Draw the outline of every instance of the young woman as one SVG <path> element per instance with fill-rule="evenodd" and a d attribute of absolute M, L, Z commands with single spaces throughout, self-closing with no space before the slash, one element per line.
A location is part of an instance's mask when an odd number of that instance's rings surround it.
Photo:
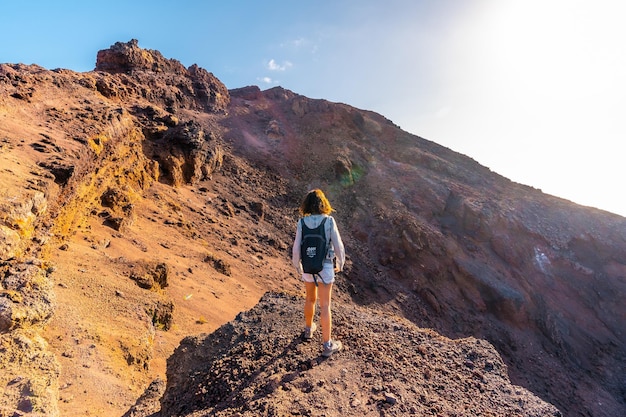
<path fill-rule="evenodd" d="M 316 189 L 309 192 L 305 197 L 299 209 L 302 218 L 298 222 L 292 252 L 292 262 L 302 276 L 305 285 L 306 295 L 304 310 L 305 326 L 304 339 L 311 339 L 313 334 L 316 329 L 316 325 L 313 321 L 317 300 L 319 295 L 320 321 L 322 332 L 323 348 L 322 355 L 328 357 L 342 348 L 341 342 L 331 339 L 332 320 L 331 309 L 331 297 L 333 284 L 335 280 L 335 272 L 342 271 L 345 261 L 345 255 L 344 246 L 334 219 L 330 214 L 334 211 L 322 190 Z M 315 278 L 312 274 L 304 273 L 302 268 L 300 247 L 302 238 L 302 220 L 309 229 L 317 228 L 326 218 L 324 226 L 326 239 L 331 243 L 322 270 Z"/>

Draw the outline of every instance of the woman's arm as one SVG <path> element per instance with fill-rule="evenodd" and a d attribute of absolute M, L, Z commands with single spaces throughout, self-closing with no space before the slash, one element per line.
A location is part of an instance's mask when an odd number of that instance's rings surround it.
<path fill-rule="evenodd" d="M 345 249 L 338 229 L 333 217 L 331 235 L 331 241 L 333 244 L 335 255 L 337 262 L 336 266 L 338 271 L 342 271 L 345 263 Z"/>

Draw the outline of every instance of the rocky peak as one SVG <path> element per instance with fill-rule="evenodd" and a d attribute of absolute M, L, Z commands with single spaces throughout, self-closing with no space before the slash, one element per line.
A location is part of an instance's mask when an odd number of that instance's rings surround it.
<path fill-rule="evenodd" d="M 128 75 L 131 79 L 120 79 L 117 83 L 112 80 L 104 79 L 99 80 L 98 87 L 102 94 L 108 97 L 118 97 L 129 90 L 134 90 L 137 95 L 157 103 L 161 101 L 163 106 L 173 110 L 177 108 L 186 108 L 217 113 L 224 113 L 230 101 L 230 96 L 227 87 L 212 74 L 195 64 L 186 69 L 178 60 L 164 58 L 159 51 L 139 48 L 137 39 L 133 39 L 127 43 L 117 42 L 108 49 L 98 51 L 95 71 L 118 75 Z"/>
<path fill-rule="evenodd" d="M 185 67 L 178 61 L 174 59 L 166 59 L 159 51 L 143 49 L 138 46 L 138 40 L 134 39 L 126 43 L 117 42 L 108 49 L 97 52 L 97 58 L 95 70 L 112 73 L 129 73 L 137 70 L 155 72 L 167 72 L 182 75 L 186 73 Z"/>

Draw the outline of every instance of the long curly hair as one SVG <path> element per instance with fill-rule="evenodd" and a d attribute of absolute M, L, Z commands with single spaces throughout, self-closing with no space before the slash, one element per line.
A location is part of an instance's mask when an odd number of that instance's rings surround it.
<path fill-rule="evenodd" d="M 299 211 L 302 216 L 306 216 L 316 214 L 325 214 L 327 215 L 336 210 L 332 208 L 330 203 L 324 194 L 321 189 L 315 189 L 310 191 L 309 191 L 303 200 L 299 208 Z"/>

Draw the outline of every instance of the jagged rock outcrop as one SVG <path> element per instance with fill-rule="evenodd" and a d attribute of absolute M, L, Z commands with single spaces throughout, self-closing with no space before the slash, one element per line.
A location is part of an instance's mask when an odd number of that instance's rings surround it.
<path fill-rule="evenodd" d="M 308 343 L 301 339 L 303 298 L 282 293 L 267 293 L 254 308 L 209 335 L 192 336 L 185 339 L 168 361 L 167 384 L 158 407 L 153 385 L 126 416 L 140 417 L 213 415 L 250 417 L 264 415 L 355 416 L 454 415 L 533 416 L 551 417 L 562 416 L 557 409 L 524 389 L 511 384 L 507 375 L 507 368 L 493 347 L 486 342 L 472 338 L 451 340 L 399 318 L 380 314 L 353 306 L 336 304 L 334 310 L 335 329 L 346 348 L 328 360 L 320 356 L 319 333 Z"/>
<path fill-rule="evenodd" d="M 47 342 L 37 333 L 53 315 L 55 304 L 55 298 L 51 282 L 48 276 L 49 269 L 34 259 L 29 263 L 3 262 L 0 267 L 0 369 L 0 386 L 4 389 L 0 398 L 0 415 L 58 416 L 58 385 L 59 365 L 54 355 L 47 350 Z"/>
<path fill-rule="evenodd" d="M 31 239 L 42 239 L 42 236 L 35 236 L 36 232 L 36 226 L 41 217 L 47 213 L 47 200 L 42 192 L 36 191 L 30 193 L 22 194 L 15 196 L 10 200 L 5 200 L 0 202 L 0 261 L 2 262 L 17 258 L 22 258 L 26 252 L 30 251 L 30 243 Z"/>
<path fill-rule="evenodd" d="M 54 355 L 47 351 L 47 343 L 38 333 L 37 329 L 41 329 L 49 320 L 53 314 L 55 306 L 55 296 L 49 276 L 53 269 L 40 259 L 41 246 L 47 239 L 47 235 L 41 228 L 41 223 L 47 212 L 47 201 L 43 193 L 36 191 L 0 201 L 0 366 L 1 370 L 0 385 L 4 389 L 0 404 L 0 415 L 58 416 L 57 406 L 59 365 Z"/>
<path fill-rule="evenodd" d="M 182 75 L 186 73 L 186 68 L 177 60 L 164 58 L 159 51 L 149 50 L 139 48 L 137 39 L 133 39 L 127 43 L 117 42 L 108 49 L 98 51 L 95 70 L 113 73 L 131 73 L 135 71 L 142 71 L 168 73 Z"/>
<path fill-rule="evenodd" d="M 58 377 L 60 372 L 59 364 L 56 357 L 48 350 L 48 344 L 37 332 L 30 329 L 19 329 L 11 332 L 0 334 L 0 366 L 2 370 L 0 377 L 1 396 L 0 401 L 0 415 L 4 416 L 59 417 L 58 403 L 59 391 Z"/>
<path fill-rule="evenodd" d="M 54 307 L 54 296 L 51 283 L 47 276 L 49 271 L 43 265 L 33 263 L 13 263 L 0 268 L 1 277 L 0 282 L 0 332 L 5 332 L 19 328 L 28 328 L 34 325 L 42 325 L 52 316 Z"/>
<path fill-rule="evenodd" d="M 220 143 L 212 132 L 206 132 L 198 122 L 190 121 L 163 130 L 159 130 L 148 134 L 149 141 L 146 145 L 146 152 L 158 163 L 162 173 L 162 179 L 175 186 L 180 186 L 184 184 L 194 184 L 201 180 L 209 178 L 213 173 L 221 168 L 223 162 L 224 152 Z"/>
<path fill-rule="evenodd" d="M 225 112 L 229 102 L 229 93 L 226 87 L 215 77 L 204 69 L 194 64 L 187 69 L 177 60 L 164 58 L 160 52 L 139 48 L 137 40 L 133 39 L 127 43 L 117 42 L 110 49 L 98 51 L 95 70 L 118 75 L 114 77 L 101 77 L 96 82 L 96 87 L 105 97 L 114 98 L 125 98 L 129 95 L 133 94 L 141 96 L 152 103 L 159 104 L 166 108 L 173 109 L 184 108 L 212 112 Z"/>

